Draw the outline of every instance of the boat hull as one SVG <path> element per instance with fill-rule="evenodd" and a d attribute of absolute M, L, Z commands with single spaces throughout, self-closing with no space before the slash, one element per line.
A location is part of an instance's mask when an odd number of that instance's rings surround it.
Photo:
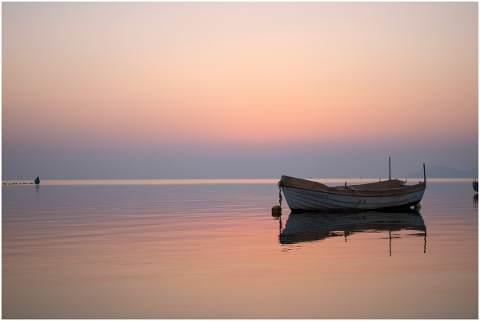
<path fill-rule="evenodd" d="M 290 186 L 284 183 L 281 187 L 287 203 L 292 212 L 325 211 L 358 211 L 373 210 L 391 208 L 402 208 L 414 206 L 422 200 L 425 191 L 425 187 L 420 185 L 410 186 L 402 188 L 394 188 L 387 190 L 383 190 L 379 192 L 362 190 L 360 189 L 342 190 L 336 191 L 335 188 L 329 188 L 325 186 L 325 190 L 320 190 L 323 188 L 310 189 L 297 186 Z"/>

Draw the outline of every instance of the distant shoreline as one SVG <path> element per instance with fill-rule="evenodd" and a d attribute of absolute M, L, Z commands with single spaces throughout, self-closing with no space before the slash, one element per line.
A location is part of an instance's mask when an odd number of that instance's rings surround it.
<path fill-rule="evenodd" d="M 67 180 L 53 180 L 43 179 L 40 185 L 52 186 L 59 185 L 193 185 L 234 184 L 277 184 L 280 179 L 105 179 L 101 180 L 95 179 Z M 327 184 L 356 184 L 378 181 L 379 178 L 309 178 L 311 180 L 318 181 Z M 473 181 L 473 178 L 427 178 L 427 182 L 458 183 L 469 183 Z M 2 186 L 14 186 L 35 185 L 33 182 L 26 180 L 2 180 Z M 413 184 L 419 181 L 423 181 L 423 177 L 407 178 L 407 184 Z M 382 181 L 389 179 L 387 178 L 380 178 Z"/>

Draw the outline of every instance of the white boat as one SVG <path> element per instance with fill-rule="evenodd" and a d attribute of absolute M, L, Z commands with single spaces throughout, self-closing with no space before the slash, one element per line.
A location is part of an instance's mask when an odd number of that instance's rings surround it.
<path fill-rule="evenodd" d="M 358 185 L 347 185 L 330 187 L 319 182 L 298 178 L 291 177 L 283 175 L 278 184 L 279 188 L 283 191 L 287 204 L 292 212 L 312 212 L 350 211 L 355 210 L 359 211 L 374 210 L 389 208 L 404 208 L 417 205 L 422 199 L 426 188 L 425 164 L 423 164 L 424 172 L 424 181 L 414 185 L 406 185 L 403 181 L 396 179 L 391 179 L 389 174 L 388 180 Z"/>

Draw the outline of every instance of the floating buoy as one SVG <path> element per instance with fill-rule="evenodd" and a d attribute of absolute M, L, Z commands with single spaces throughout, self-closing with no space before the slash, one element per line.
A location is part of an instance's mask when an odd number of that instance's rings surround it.
<path fill-rule="evenodd" d="M 277 217 L 282 215 L 281 210 L 282 212 L 282 210 L 281 206 L 277 205 L 276 205 L 272 207 L 272 216 Z"/>
<path fill-rule="evenodd" d="M 34 182 L 34 183 L 38 185 L 39 183 L 40 185 L 40 181 L 39 177 L 37 177 Z"/>
<path fill-rule="evenodd" d="M 421 204 L 419 203 L 417 203 L 414 207 L 415 210 L 419 212 L 421 208 Z"/>

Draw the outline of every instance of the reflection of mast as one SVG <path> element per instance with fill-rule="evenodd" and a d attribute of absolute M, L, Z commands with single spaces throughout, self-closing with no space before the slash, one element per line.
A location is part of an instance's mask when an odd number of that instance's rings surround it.
<path fill-rule="evenodd" d="M 426 253 L 426 247 L 427 235 L 427 231 L 425 226 L 425 230 L 424 243 L 424 253 Z"/>
<path fill-rule="evenodd" d="M 392 254 L 391 247 L 391 241 L 392 239 L 391 234 L 391 230 L 389 230 L 389 254 L 390 258 Z"/>

